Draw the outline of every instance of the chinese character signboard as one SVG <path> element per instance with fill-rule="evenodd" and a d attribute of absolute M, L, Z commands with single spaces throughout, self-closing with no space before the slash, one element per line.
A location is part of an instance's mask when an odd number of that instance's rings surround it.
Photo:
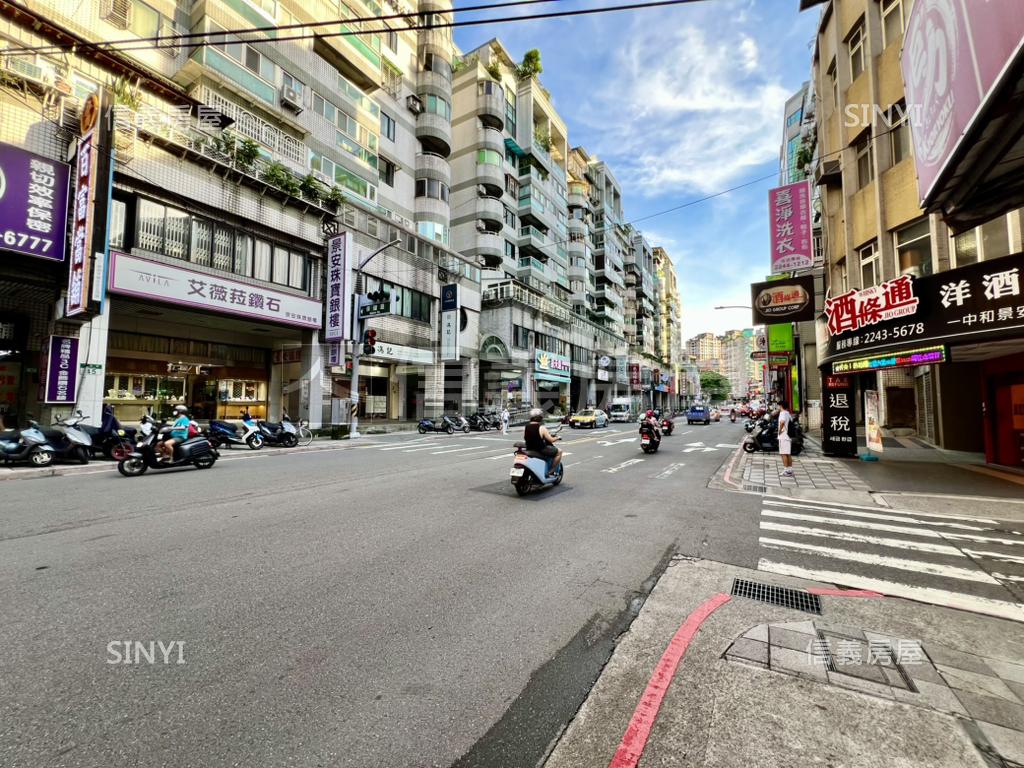
<path fill-rule="evenodd" d="M 906 367 L 913 367 L 947 362 L 946 348 L 942 346 L 935 346 L 916 349 L 902 350 L 884 354 L 841 360 L 832 363 L 832 372 L 837 374 L 844 373 L 858 373 L 876 370 Z"/>
<path fill-rule="evenodd" d="M 751 298 L 753 313 L 752 321 L 754 326 L 783 322 L 798 322 L 814 320 L 814 279 L 811 274 L 794 278 L 751 284 Z"/>
<path fill-rule="evenodd" d="M 442 287 L 441 300 L 441 351 L 440 360 L 444 361 L 453 360 L 459 360 L 459 322 L 460 318 L 459 301 L 459 284 L 449 284 Z"/>
<path fill-rule="evenodd" d="M 772 324 L 767 326 L 768 348 L 768 353 L 788 353 L 794 351 L 795 347 L 793 324 L 787 323 Z"/>
<path fill-rule="evenodd" d="M 351 261 L 350 234 L 346 232 L 331 238 L 328 243 L 328 251 L 326 269 L 326 310 L 324 339 L 330 343 L 350 338 L 351 311 L 350 306 L 352 292 L 349 287 L 351 282 Z"/>
<path fill-rule="evenodd" d="M 828 337 L 826 353 L 821 362 L 893 350 L 916 350 L 923 347 L 961 343 L 974 343 L 1023 335 L 1024 324 L 1024 254 L 1017 254 L 919 278 L 904 276 L 864 290 L 854 290 L 826 300 L 824 310 L 827 321 Z"/>
<path fill-rule="evenodd" d="M 853 456 L 857 453 L 855 405 L 855 386 L 851 376 L 826 374 L 823 378 L 822 407 L 822 450 L 826 455 Z"/>
<path fill-rule="evenodd" d="M 631 388 L 639 388 L 641 385 L 641 379 L 640 364 L 629 364 L 629 377 Z"/>
<path fill-rule="evenodd" d="M 75 404 L 77 396 L 78 359 L 78 338 L 50 336 L 46 361 L 45 384 L 45 402 L 52 404 Z"/>
<path fill-rule="evenodd" d="M 322 324 L 322 306 L 319 301 L 237 281 L 223 276 L 199 272 L 179 266 L 152 261 L 112 250 L 110 263 L 109 288 L 110 292 L 146 299 L 152 299 L 176 305 L 300 327 L 320 328 Z"/>
<path fill-rule="evenodd" d="M 982 2 L 962 2 L 951 0 L 917 0 L 908 21 L 901 58 L 901 66 L 912 127 L 915 162 L 921 200 L 927 199 L 963 140 L 971 130 L 991 94 L 1014 70 L 1010 63 L 1024 44 L 1024 20 L 1020 0 L 986 0 Z"/>
<path fill-rule="evenodd" d="M 93 231 L 93 215 L 98 151 L 94 145 L 96 132 L 93 128 L 87 131 L 79 141 L 76 159 L 76 177 L 72 207 L 71 253 L 65 314 L 70 317 L 84 312 L 88 305 L 88 282 Z"/>
<path fill-rule="evenodd" d="M 777 274 L 793 270 L 812 268 L 814 264 L 810 181 L 808 180 L 769 190 L 769 208 L 771 235 L 771 274 Z"/>
<path fill-rule="evenodd" d="M 56 261 L 64 261 L 66 253 L 65 232 L 67 212 L 69 169 L 66 165 L 0 142 L 0 248 L 6 250 Z"/>
<path fill-rule="evenodd" d="M 569 383 L 571 378 L 571 363 L 567 357 L 537 349 L 535 356 L 535 379 L 560 383 Z"/>

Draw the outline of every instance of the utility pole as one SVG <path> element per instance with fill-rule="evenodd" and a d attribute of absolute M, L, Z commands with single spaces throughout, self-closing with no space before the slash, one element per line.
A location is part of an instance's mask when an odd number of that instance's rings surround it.
<path fill-rule="evenodd" d="M 353 304 L 353 336 L 351 390 L 352 409 L 349 438 L 357 438 L 361 436 L 358 430 L 359 379 L 359 363 L 362 341 L 362 323 L 360 317 L 360 303 L 359 298 L 363 293 L 362 276 L 362 271 L 371 260 L 388 248 L 399 245 L 402 240 L 396 239 L 382 246 L 368 256 L 356 267 L 355 276 L 355 283 L 356 295 Z"/>

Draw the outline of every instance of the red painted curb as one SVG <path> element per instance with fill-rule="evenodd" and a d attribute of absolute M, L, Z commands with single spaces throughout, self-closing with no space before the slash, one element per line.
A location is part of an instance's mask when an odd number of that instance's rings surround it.
<path fill-rule="evenodd" d="M 678 666 L 690 643 L 704 621 L 718 608 L 732 598 L 727 594 L 719 593 L 706 600 L 689 615 L 673 637 L 658 663 L 635 710 L 609 768 L 635 768 L 642 754 L 668 688 Z"/>
<path fill-rule="evenodd" d="M 851 597 L 863 597 L 878 598 L 885 597 L 884 594 L 868 590 L 825 588 L 809 588 L 805 591 L 811 594 L 822 596 Z"/>

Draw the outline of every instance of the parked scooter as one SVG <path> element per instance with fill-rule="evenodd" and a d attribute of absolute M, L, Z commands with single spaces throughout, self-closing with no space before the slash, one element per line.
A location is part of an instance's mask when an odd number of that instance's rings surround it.
<path fill-rule="evenodd" d="M 451 417 L 451 419 L 456 431 L 461 431 L 465 433 L 470 433 L 470 422 L 463 416 L 458 414 Z"/>
<path fill-rule="evenodd" d="M 218 420 L 211 420 L 208 435 L 211 445 L 215 448 L 219 448 L 224 445 L 230 447 L 234 445 L 244 445 L 253 450 L 260 450 L 264 444 L 264 438 L 257 424 L 243 412 L 243 429 L 240 434 L 237 426 L 229 422 Z"/>
<path fill-rule="evenodd" d="M 488 431 L 491 427 L 489 419 L 484 415 L 480 413 L 476 413 L 469 416 L 467 420 L 471 429 L 477 431 Z"/>
<path fill-rule="evenodd" d="M 79 427 L 82 421 L 87 420 L 79 409 L 75 417 L 68 419 L 57 417 L 54 423 L 54 429 L 46 429 L 42 431 L 48 442 L 53 448 L 56 458 L 61 460 L 76 461 L 82 464 L 88 464 L 91 454 L 92 440 L 89 434 Z"/>
<path fill-rule="evenodd" d="M 19 430 L 11 430 L 0 432 L 0 460 L 4 465 L 16 463 L 26 462 L 40 468 L 49 466 L 55 458 L 55 450 L 47 443 L 47 439 L 35 421 L 29 420 L 27 428 Z"/>
<path fill-rule="evenodd" d="M 298 430 L 291 421 L 286 411 L 283 411 L 281 422 L 275 423 L 259 420 L 255 422 L 265 444 L 270 445 L 278 445 L 284 447 L 295 447 L 298 443 Z"/>
<path fill-rule="evenodd" d="M 757 429 L 762 429 L 767 428 L 770 424 L 770 420 L 765 416 L 760 416 L 762 417 L 748 419 L 744 424 L 744 428 L 747 433 L 752 433 Z"/>
<path fill-rule="evenodd" d="M 100 454 L 118 461 L 133 451 L 136 430 L 132 428 L 124 428 L 116 418 L 113 406 L 109 404 L 104 404 L 102 414 L 102 422 L 100 426 L 80 425 L 78 428 L 88 434 L 93 442 L 89 449 L 93 458 Z"/>
<path fill-rule="evenodd" d="M 172 427 L 165 423 L 158 424 L 151 415 L 145 415 L 142 420 L 138 434 L 138 440 L 135 451 L 118 462 L 118 472 L 127 477 L 140 476 L 150 469 L 161 470 L 186 466 L 194 466 L 199 469 L 205 469 L 213 467 L 219 457 L 219 453 L 204 435 L 190 438 L 174 446 L 174 459 L 169 462 L 161 462 L 156 449 L 157 443 L 168 436 Z"/>
<path fill-rule="evenodd" d="M 763 425 L 753 434 L 744 439 L 743 450 L 749 453 L 761 452 L 777 452 L 779 448 L 777 429 L 777 424 L 762 420 Z M 791 454 L 795 456 L 802 452 L 804 445 L 804 434 L 798 421 L 794 419 L 791 423 L 793 436 L 791 438 Z"/>
<path fill-rule="evenodd" d="M 418 430 L 419 434 L 425 434 L 429 432 L 444 432 L 448 434 L 453 434 L 457 429 L 462 430 L 461 416 L 458 421 L 454 418 L 443 414 L 439 419 L 434 420 L 427 418 L 422 419 L 418 425 Z"/>
<path fill-rule="evenodd" d="M 660 446 L 661 438 L 657 429 L 648 424 L 643 424 L 640 428 L 640 440 L 642 452 L 650 454 L 656 453 Z"/>
<path fill-rule="evenodd" d="M 560 463 L 558 469 L 554 474 L 550 474 L 552 459 L 544 456 L 536 452 L 527 450 L 525 442 L 515 442 L 514 463 L 510 473 L 510 480 L 519 496 L 523 496 L 532 490 L 556 486 L 561 483 L 564 476 L 564 464 Z M 556 435 L 561 431 L 560 427 L 551 434 Z"/>

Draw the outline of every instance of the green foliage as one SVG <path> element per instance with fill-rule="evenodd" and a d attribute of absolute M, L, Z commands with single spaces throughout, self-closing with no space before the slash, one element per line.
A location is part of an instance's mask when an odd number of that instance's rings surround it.
<path fill-rule="evenodd" d="M 730 394 L 732 386 L 729 380 L 721 374 L 715 371 L 704 371 L 700 373 L 700 380 L 702 393 L 711 400 L 721 400 L 726 398 Z"/>
<path fill-rule="evenodd" d="M 454 57 L 451 66 L 453 75 L 458 73 L 467 67 L 467 63 L 465 59 L 458 57 Z"/>
<path fill-rule="evenodd" d="M 132 110 L 137 110 L 141 104 L 141 96 L 137 86 L 133 86 L 128 78 L 124 77 L 117 77 L 112 84 L 112 88 L 115 104 L 125 106 Z"/>
<path fill-rule="evenodd" d="M 534 131 L 534 142 L 541 147 L 547 152 L 550 153 L 553 146 L 553 143 L 550 135 L 539 131 Z"/>
<path fill-rule="evenodd" d="M 304 196 L 316 202 L 320 202 L 326 193 L 326 191 L 322 184 L 311 174 L 307 174 L 302 180 L 300 184 L 300 190 Z"/>
<path fill-rule="evenodd" d="M 542 73 L 541 56 L 539 49 L 531 49 L 524 54 L 524 58 L 516 70 L 516 74 L 519 79 L 526 79 L 537 76 Z"/>
<path fill-rule="evenodd" d="M 333 186 L 324 198 L 327 203 L 334 206 L 336 208 L 341 206 L 345 199 L 344 193 L 338 186 Z"/>
<path fill-rule="evenodd" d="M 813 160 L 813 149 L 808 143 L 803 143 L 800 147 L 796 155 L 795 160 L 796 168 L 801 171 L 807 168 Z"/>
<path fill-rule="evenodd" d="M 495 59 L 490 62 L 485 68 L 489 76 L 494 80 L 500 83 L 502 80 L 502 75 L 499 62 Z"/>
<path fill-rule="evenodd" d="M 269 184 L 292 196 L 298 197 L 301 191 L 299 182 L 285 166 L 279 162 L 274 162 L 267 166 L 263 173 L 263 179 Z"/>
<path fill-rule="evenodd" d="M 237 165 L 243 170 L 247 171 L 251 169 L 254 162 L 260 155 L 260 149 L 258 143 L 247 137 L 236 143 L 234 150 L 234 157 Z"/>

